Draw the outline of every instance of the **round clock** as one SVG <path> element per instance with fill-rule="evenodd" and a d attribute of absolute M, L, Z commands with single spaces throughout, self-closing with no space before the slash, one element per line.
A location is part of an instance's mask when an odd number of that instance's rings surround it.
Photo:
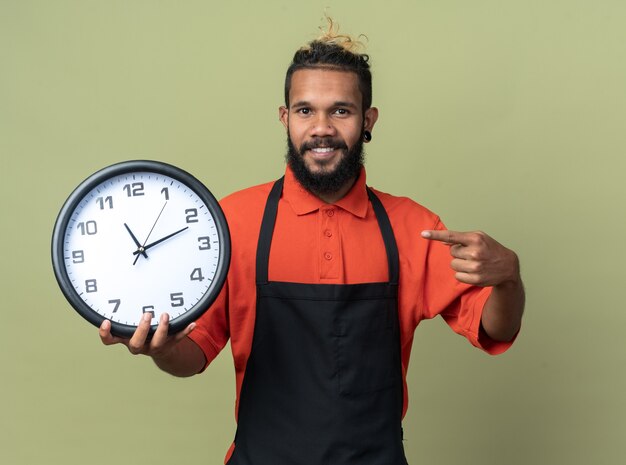
<path fill-rule="evenodd" d="M 156 161 L 128 161 L 106 167 L 90 176 L 78 186 L 65 202 L 55 223 L 52 240 L 52 260 L 55 276 L 64 295 L 77 312 L 92 324 L 99 326 L 106 319 L 110 320 L 112 333 L 122 337 L 131 337 L 146 312 L 152 315 L 151 335 L 155 330 L 161 313 L 170 314 L 170 334 L 180 331 L 206 311 L 219 293 L 225 281 L 230 261 L 230 238 L 227 223 L 218 202 L 206 187 L 190 174 L 174 166 Z"/>

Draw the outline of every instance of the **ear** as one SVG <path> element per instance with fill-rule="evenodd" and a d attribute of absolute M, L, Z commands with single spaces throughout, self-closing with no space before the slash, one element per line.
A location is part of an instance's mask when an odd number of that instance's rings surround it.
<path fill-rule="evenodd" d="M 289 110 L 284 106 L 280 106 L 278 110 L 279 115 L 279 119 L 282 123 L 286 130 L 288 130 Z"/>
<path fill-rule="evenodd" d="M 375 107 L 370 107 L 365 111 L 364 118 L 364 130 L 372 131 L 375 124 L 378 118 L 378 109 Z"/>

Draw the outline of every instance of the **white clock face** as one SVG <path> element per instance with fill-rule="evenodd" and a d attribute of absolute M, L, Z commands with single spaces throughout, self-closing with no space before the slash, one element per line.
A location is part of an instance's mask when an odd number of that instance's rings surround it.
<path fill-rule="evenodd" d="M 177 180 L 164 174 L 144 171 L 111 176 L 84 195 L 72 212 L 63 236 L 63 261 L 69 281 L 82 300 L 94 311 L 103 317 L 121 325 L 137 326 L 145 313 L 150 312 L 153 317 L 152 324 L 156 324 L 162 313 L 168 313 L 173 322 L 192 308 L 209 290 L 214 280 L 219 264 L 221 243 L 215 219 L 207 205 L 191 188 Z"/>

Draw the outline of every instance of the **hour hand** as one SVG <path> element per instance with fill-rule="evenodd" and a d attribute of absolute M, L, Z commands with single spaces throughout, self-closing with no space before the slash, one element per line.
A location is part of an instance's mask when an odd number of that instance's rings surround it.
<path fill-rule="evenodd" d="M 145 250 L 140 243 L 129 227 L 125 222 L 124 225 L 131 237 L 137 247 L 137 253 L 141 253 L 145 258 L 148 258 L 147 253 L 146 255 Z"/>
<path fill-rule="evenodd" d="M 172 237 L 188 229 L 188 227 L 185 227 L 181 229 L 149 244 L 139 248 L 137 251 L 133 252 L 134 256 L 141 253 L 145 254 L 145 250 L 146 250 Z"/>

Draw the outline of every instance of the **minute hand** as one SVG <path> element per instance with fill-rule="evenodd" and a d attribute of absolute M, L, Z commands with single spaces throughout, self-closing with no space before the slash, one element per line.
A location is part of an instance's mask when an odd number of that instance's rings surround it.
<path fill-rule="evenodd" d="M 186 227 L 179 230 L 151 243 L 146 245 L 142 248 L 143 250 L 144 251 L 180 233 L 189 228 L 187 227 Z M 132 253 L 136 255 L 143 252 L 140 250 L 138 250 Z"/>

